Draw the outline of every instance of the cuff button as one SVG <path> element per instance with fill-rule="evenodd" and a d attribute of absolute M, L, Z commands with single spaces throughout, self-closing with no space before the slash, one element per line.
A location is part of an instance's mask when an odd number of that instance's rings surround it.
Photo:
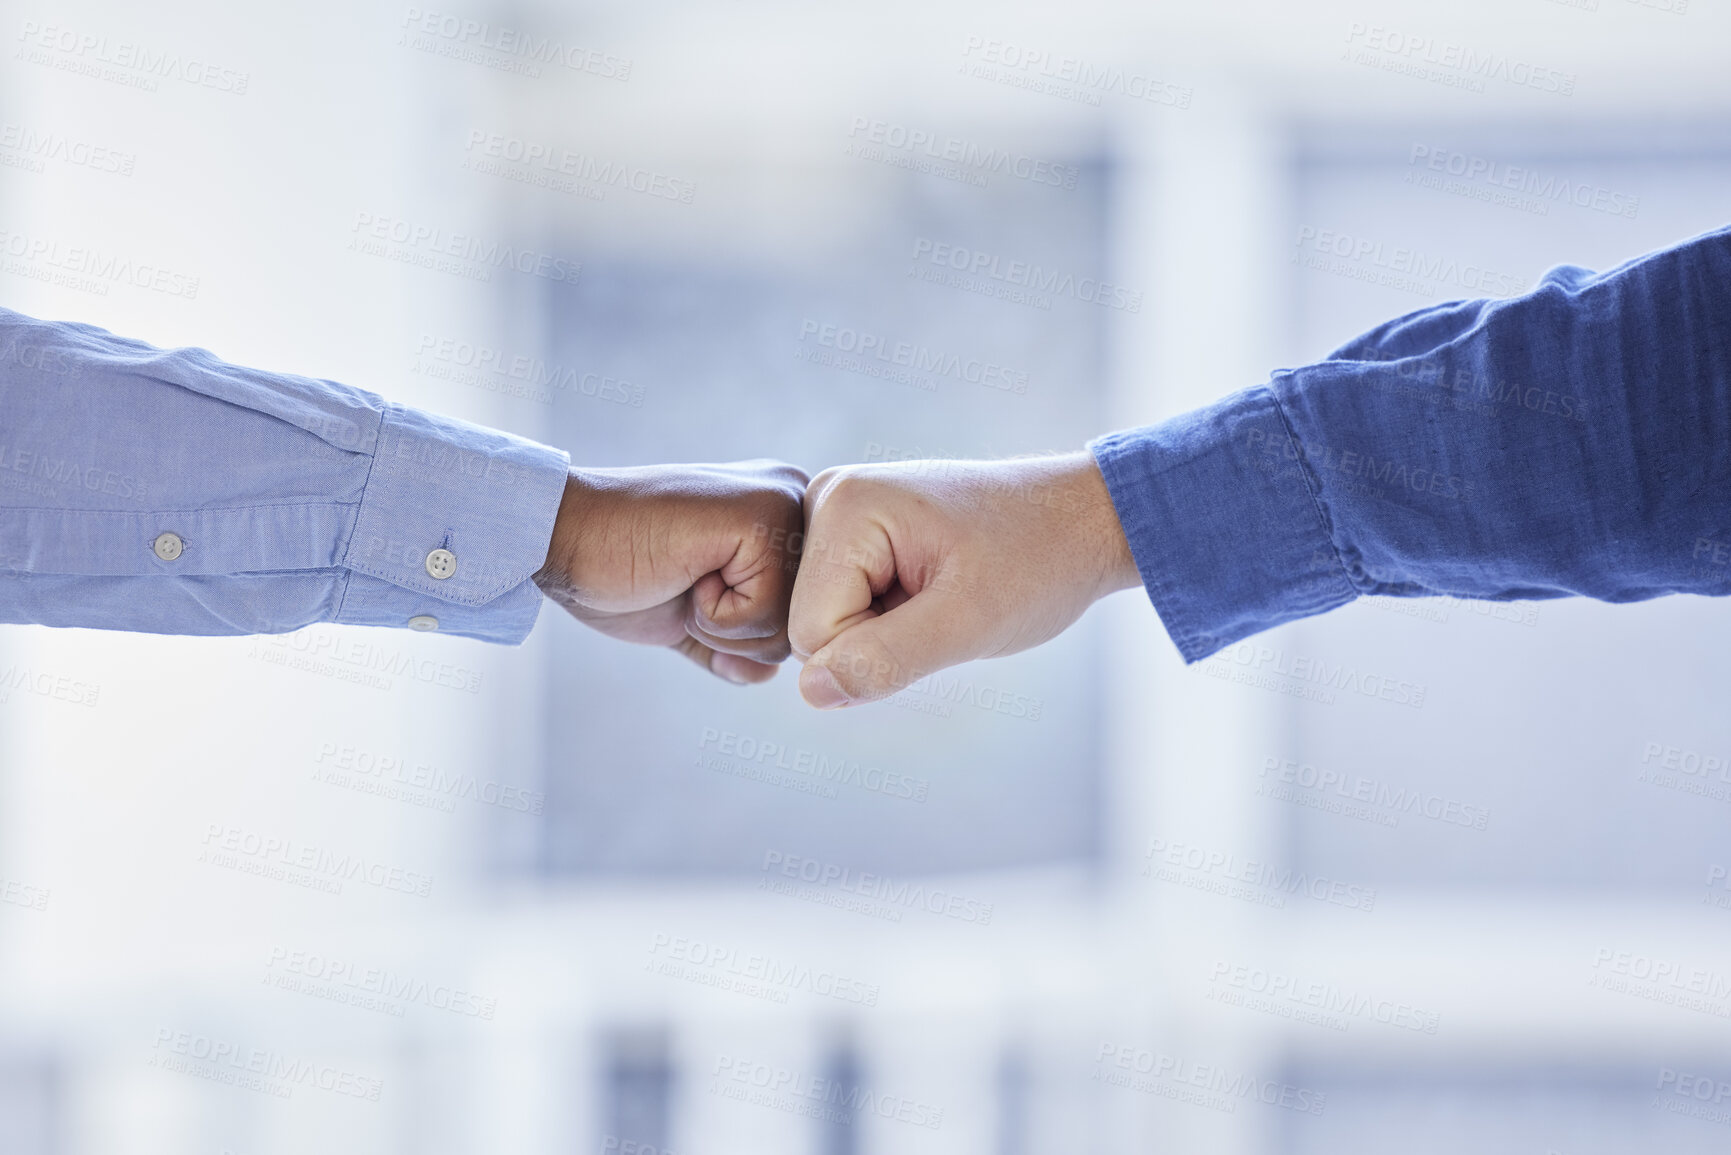
<path fill-rule="evenodd" d="M 457 558 L 453 553 L 441 547 L 430 552 L 425 559 L 425 567 L 428 574 L 436 580 L 444 580 L 453 576 L 457 568 Z"/>
<path fill-rule="evenodd" d="M 176 534 L 172 532 L 164 532 L 155 538 L 152 544 L 153 553 L 161 560 L 167 562 L 173 562 L 180 557 L 184 548 L 183 540 Z"/>
<path fill-rule="evenodd" d="M 438 629 L 439 623 L 436 617 L 429 615 L 417 615 L 407 620 L 408 629 L 419 632 L 430 632 Z"/>

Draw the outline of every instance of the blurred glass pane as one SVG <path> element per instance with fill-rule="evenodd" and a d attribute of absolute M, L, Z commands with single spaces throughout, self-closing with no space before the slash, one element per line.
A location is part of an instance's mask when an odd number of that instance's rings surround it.
<path fill-rule="evenodd" d="M 1376 598 L 1260 638 L 1257 643 L 1430 687 L 1419 710 L 1344 692 L 1329 704 L 1288 699 L 1293 741 L 1257 766 L 1258 791 L 1285 825 L 1296 863 L 1321 876 L 1430 888 L 1513 886 L 1636 889 L 1694 901 L 1712 864 L 1726 861 L 1730 809 L 1687 791 L 1692 779 L 1705 786 L 1731 753 L 1731 715 L 1720 707 L 1731 678 L 1731 619 L 1711 600 L 1685 597 L 1618 608 L 1579 600 L 1501 605 L 1453 600 Z M 1521 291 L 1554 264 L 1602 268 L 1722 224 L 1731 208 L 1731 151 L 1717 148 L 1711 130 L 1692 136 L 1656 127 L 1649 140 L 1593 140 L 1509 125 L 1494 133 L 1415 128 L 1402 135 L 1358 133 L 1315 140 L 1299 157 L 1290 233 L 1296 325 L 1290 363 L 1312 360 L 1380 321 L 1441 301 L 1475 295 L 1468 283 L 1484 282 L 1492 296 Z M 1541 395 L 1474 398 L 1471 408 L 1432 407 L 1436 420 L 1548 424 L 1568 419 Z M 1693 773 L 1672 773 L 1682 789 L 1651 781 L 1687 753 Z"/>
<path fill-rule="evenodd" d="M 779 455 L 815 471 L 824 464 L 921 457 L 994 456 L 1078 447 L 1097 432 L 1102 403 L 1103 309 L 1068 298 L 1021 307 L 909 276 L 915 246 L 937 239 L 995 259 L 1024 259 L 1080 277 L 1102 277 L 1105 166 L 1087 158 L 1075 163 L 1075 189 L 1003 180 L 981 190 L 897 170 L 879 182 L 874 215 L 826 258 L 790 267 L 643 264 L 591 258 L 577 283 L 550 286 L 547 362 L 642 387 L 642 407 L 562 391 L 554 407 L 555 440 L 592 465 Z M 912 873 L 1088 859 L 1096 853 L 1099 797 L 1096 642 L 1088 626 L 1050 646 L 1008 661 L 975 664 L 934 675 L 881 709 L 818 716 L 795 699 L 791 669 L 767 692 L 744 694 L 655 654 L 623 648 L 563 621 L 552 621 L 547 858 L 553 870 L 759 872 L 768 853 L 811 857 L 855 871 Z"/>

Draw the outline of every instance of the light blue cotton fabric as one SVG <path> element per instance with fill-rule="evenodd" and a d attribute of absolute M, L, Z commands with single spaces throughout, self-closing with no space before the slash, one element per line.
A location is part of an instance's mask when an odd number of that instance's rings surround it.
<path fill-rule="evenodd" d="M 544 562 L 569 463 L 566 453 L 515 436 L 408 408 L 334 382 L 240 368 L 195 348 L 164 350 L 84 324 L 40 321 L 0 308 L 0 621 L 182 634 L 279 633 L 320 621 L 404 628 L 412 618 L 436 618 L 438 631 L 511 644 L 528 636 L 544 599 L 530 577 Z M 426 556 L 439 548 L 456 555 L 456 573 L 442 581 L 428 575 Z M 165 532 L 179 536 L 184 550 L 172 561 L 159 558 L 152 544 Z"/>

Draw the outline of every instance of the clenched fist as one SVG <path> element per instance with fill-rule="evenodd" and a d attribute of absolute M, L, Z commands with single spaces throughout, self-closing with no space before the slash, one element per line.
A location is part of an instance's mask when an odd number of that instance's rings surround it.
<path fill-rule="evenodd" d="M 534 578 L 543 591 L 580 620 L 608 635 L 639 643 L 673 646 L 722 678 L 738 683 L 765 682 L 788 655 L 787 614 L 797 563 L 787 544 L 798 543 L 806 475 L 793 466 L 761 460 L 728 464 L 570 469 L 545 564 Z"/>
<path fill-rule="evenodd" d="M 809 704 L 828 709 L 887 696 L 937 670 L 972 659 L 1009 654 L 1040 644 L 1066 629 L 1097 597 L 1139 584 L 1139 575 L 1102 476 L 1089 453 L 1058 457 L 990 462 L 918 461 L 838 467 L 820 473 L 806 493 L 806 531 L 788 627 L 793 652 L 805 662 L 799 688 Z"/>

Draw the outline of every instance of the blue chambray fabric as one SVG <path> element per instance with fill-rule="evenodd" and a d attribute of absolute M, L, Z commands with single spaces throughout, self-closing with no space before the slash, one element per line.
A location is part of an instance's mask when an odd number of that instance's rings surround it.
<path fill-rule="evenodd" d="M 281 633 L 320 621 L 399 628 L 420 614 L 437 618 L 440 631 L 509 644 L 522 641 L 536 621 L 542 597 L 530 576 L 543 564 L 569 465 L 568 454 L 515 436 L 408 408 L 336 382 L 240 368 L 197 348 L 164 350 L 84 324 L 40 321 L 0 308 L 0 621 L 183 634 Z M 441 547 L 458 557 L 455 575 L 437 581 L 426 572 L 426 556 Z M 159 560 L 151 545 L 164 531 L 179 535 L 185 548 L 174 561 Z"/>
<path fill-rule="evenodd" d="M 1351 341 L 1317 364 L 1274 373 L 1270 381 L 1169 421 L 1100 438 L 1093 446 L 1152 602 L 1184 658 L 1193 662 L 1251 634 L 1373 594 L 1508 600 L 1584 596 L 1620 603 L 1675 593 L 1731 594 L 1731 229 L 1721 229 L 1598 274 L 1568 265 L 1548 271 L 1531 291 L 1513 298 L 1449 302 L 1405 315 Z"/>

